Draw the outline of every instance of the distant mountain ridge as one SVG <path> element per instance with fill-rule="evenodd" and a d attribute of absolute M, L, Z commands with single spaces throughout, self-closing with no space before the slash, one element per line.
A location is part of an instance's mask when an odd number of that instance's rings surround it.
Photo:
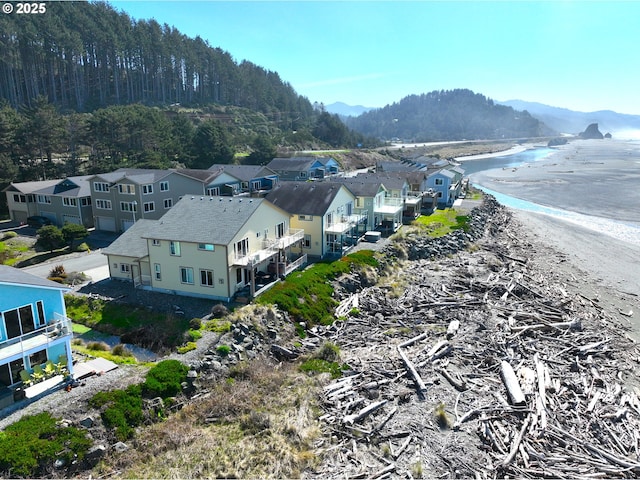
<path fill-rule="evenodd" d="M 338 116 L 352 117 L 356 117 L 364 113 L 374 109 L 373 107 L 367 107 L 360 105 L 354 105 L 356 106 L 349 105 L 343 102 L 335 102 L 325 106 L 325 110 L 330 113 L 340 115 Z"/>
<path fill-rule="evenodd" d="M 541 121 L 554 130 L 562 133 L 577 134 L 585 130 L 589 124 L 597 123 L 601 132 L 610 133 L 615 137 L 625 136 L 630 131 L 640 131 L 640 115 L 623 114 L 608 110 L 589 112 L 573 111 L 565 108 L 555 107 L 536 102 L 531 102 L 520 100 L 509 100 L 496 103 L 514 108 L 516 110 L 525 111 Z"/>

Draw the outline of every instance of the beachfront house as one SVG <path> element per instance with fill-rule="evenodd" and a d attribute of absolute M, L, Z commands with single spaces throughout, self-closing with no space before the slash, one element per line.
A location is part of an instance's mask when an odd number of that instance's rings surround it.
<path fill-rule="evenodd" d="M 303 232 L 291 228 L 289 213 L 262 198 L 232 197 L 185 196 L 160 219 L 139 221 L 101 252 L 108 257 L 110 278 L 131 281 L 134 287 L 175 294 L 229 301 L 234 297 L 253 298 L 280 278 L 305 264 L 307 257 L 302 248 Z"/>
<path fill-rule="evenodd" d="M 223 173 L 217 178 L 210 188 L 217 188 L 217 191 L 208 191 L 207 195 L 232 195 L 247 194 L 253 196 L 257 196 L 262 195 L 269 191 L 277 185 L 279 179 L 277 173 L 265 166 L 253 165 L 244 165 L 214 164 L 208 170 L 216 171 L 221 169 Z"/>
<path fill-rule="evenodd" d="M 331 157 L 307 156 L 297 156 L 293 157 L 276 157 L 266 165 L 269 169 L 277 173 L 280 179 L 284 181 L 297 181 L 318 180 L 338 173 L 340 168 L 339 163 Z"/>
<path fill-rule="evenodd" d="M 427 185 L 436 192 L 437 198 L 438 207 L 448 207 L 452 206 L 455 200 L 461 195 L 463 188 L 463 181 L 464 171 L 461 167 L 450 165 L 449 167 L 441 169 L 429 175 L 427 179 Z"/>
<path fill-rule="evenodd" d="M 292 228 L 303 230 L 304 236 L 303 248 L 307 255 L 318 258 L 324 258 L 328 256 L 339 257 L 343 255 L 356 244 L 366 229 L 367 218 L 364 214 L 355 212 L 354 204 L 356 197 L 348 188 L 343 185 L 332 182 L 281 182 L 279 186 L 267 194 L 265 198 L 292 215 L 291 222 Z"/>
<path fill-rule="evenodd" d="M 38 277 L 13 267 L 0 265 L 0 408 L 6 407 L 24 396 L 34 396 L 60 383 L 63 379 L 62 372 L 72 374 L 71 321 L 67 317 L 63 294 L 70 289 L 61 284 Z"/>
<path fill-rule="evenodd" d="M 75 176 L 64 179 L 11 183 L 5 190 L 10 217 L 14 222 L 25 223 L 30 216 L 42 216 L 48 218 L 54 225 L 61 226 L 67 223 L 79 224 L 91 229 L 94 225 L 90 185 L 88 180 L 91 176 Z"/>
<path fill-rule="evenodd" d="M 354 208 L 354 212 L 364 218 L 364 231 L 381 231 L 386 230 L 393 226 L 395 232 L 401 223 L 403 207 L 401 201 L 396 198 L 392 198 L 382 181 L 375 181 L 371 178 L 364 179 L 357 177 L 336 177 L 331 181 L 344 185 L 355 195 Z"/>

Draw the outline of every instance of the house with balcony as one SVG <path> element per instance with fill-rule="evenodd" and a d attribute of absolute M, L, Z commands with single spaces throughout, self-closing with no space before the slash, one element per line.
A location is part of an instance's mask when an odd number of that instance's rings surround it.
<path fill-rule="evenodd" d="M 91 229 L 94 225 L 94 220 L 92 210 L 92 201 L 89 180 L 90 176 L 75 176 L 64 179 L 12 183 L 4 189 L 11 219 L 22 224 L 30 216 L 38 215 L 48 218 L 54 225 L 61 226 L 67 223 L 79 224 Z"/>
<path fill-rule="evenodd" d="M 304 231 L 303 251 L 310 256 L 318 258 L 333 257 L 341 257 L 358 242 L 366 230 L 367 224 L 367 216 L 363 212 L 357 213 L 354 205 L 356 197 L 348 188 L 341 184 L 333 182 L 281 182 L 279 186 L 267 194 L 265 198 L 292 215 L 291 222 L 292 228 Z"/>
<path fill-rule="evenodd" d="M 379 231 L 387 234 L 397 231 L 401 225 L 404 206 L 404 202 L 396 197 L 392 197 L 382 181 L 374 181 L 372 177 L 366 180 L 360 179 L 357 177 L 337 177 L 331 181 L 345 185 L 355 196 L 354 211 L 358 214 L 366 218 L 366 227 L 365 231 Z"/>
<path fill-rule="evenodd" d="M 214 195 L 216 179 L 222 174 L 222 170 L 174 169 L 136 169 L 122 168 L 113 172 L 94 175 L 89 178 L 93 208 L 95 228 L 102 231 L 122 232 L 131 227 L 138 219 L 160 219 L 183 195 Z"/>
<path fill-rule="evenodd" d="M 188 195 L 184 197 L 159 220 L 140 220 L 101 252 L 107 256 L 111 278 L 133 282 L 132 286 L 166 293 L 228 301 L 235 297 L 252 298 L 271 286 L 277 280 L 306 264 L 307 257 L 302 245 L 305 233 L 290 226 L 290 213 L 262 198 Z"/>
<path fill-rule="evenodd" d="M 212 194 L 227 195 L 237 195 L 241 194 L 253 196 L 257 196 L 264 195 L 278 184 L 279 177 L 277 173 L 265 166 L 255 165 L 248 165 L 214 164 L 208 170 L 216 171 L 221 169 L 223 173 L 218 177 L 212 186 L 219 188 L 218 193 Z"/>
<path fill-rule="evenodd" d="M 337 174 L 340 170 L 340 166 L 338 162 L 331 157 L 309 156 L 296 156 L 292 157 L 276 157 L 265 166 L 278 174 L 281 181 L 298 181 L 319 180 Z"/>
<path fill-rule="evenodd" d="M 455 200 L 461 195 L 463 188 L 463 183 L 464 171 L 460 166 L 450 165 L 429 175 L 427 179 L 427 185 L 436 192 L 437 200 L 438 207 L 448 207 L 452 206 Z"/>
<path fill-rule="evenodd" d="M 63 294 L 70 289 L 61 284 L 38 277 L 16 268 L 0 265 L 0 409 L 26 396 L 34 395 L 61 382 L 64 374 L 73 374 L 71 343 L 72 333 L 71 322 L 67 317 Z"/>

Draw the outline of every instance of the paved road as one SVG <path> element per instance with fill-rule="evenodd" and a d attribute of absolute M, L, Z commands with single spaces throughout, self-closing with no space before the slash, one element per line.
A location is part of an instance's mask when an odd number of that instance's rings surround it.
<path fill-rule="evenodd" d="M 90 253 L 75 253 L 55 258 L 47 262 L 22 269 L 39 277 L 46 278 L 52 269 L 55 265 L 63 265 L 67 273 L 74 272 L 83 272 L 90 277 L 93 282 L 99 281 L 109 277 L 107 257 L 98 250 Z"/>

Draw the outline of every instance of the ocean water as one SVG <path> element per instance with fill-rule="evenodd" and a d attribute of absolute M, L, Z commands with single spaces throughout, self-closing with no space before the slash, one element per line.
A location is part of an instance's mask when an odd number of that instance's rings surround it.
<path fill-rule="evenodd" d="M 551 216 L 635 245 L 640 245 L 640 223 L 625 221 L 593 215 L 589 215 L 574 211 L 543 205 L 496 191 L 483 185 L 472 178 L 472 185 L 492 195 L 502 204 L 511 208 L 533 212 Z M 527 164 L 539 162 L 548 158 L 556 150 L 547 148 L 537 148 L 509 156 L 465 162 L 463 166 L 467 175 L 497 168 L 510 168 L 515 169 Z M 638 222 L 640 222 L 640 206 L 638 206 Z"/>

